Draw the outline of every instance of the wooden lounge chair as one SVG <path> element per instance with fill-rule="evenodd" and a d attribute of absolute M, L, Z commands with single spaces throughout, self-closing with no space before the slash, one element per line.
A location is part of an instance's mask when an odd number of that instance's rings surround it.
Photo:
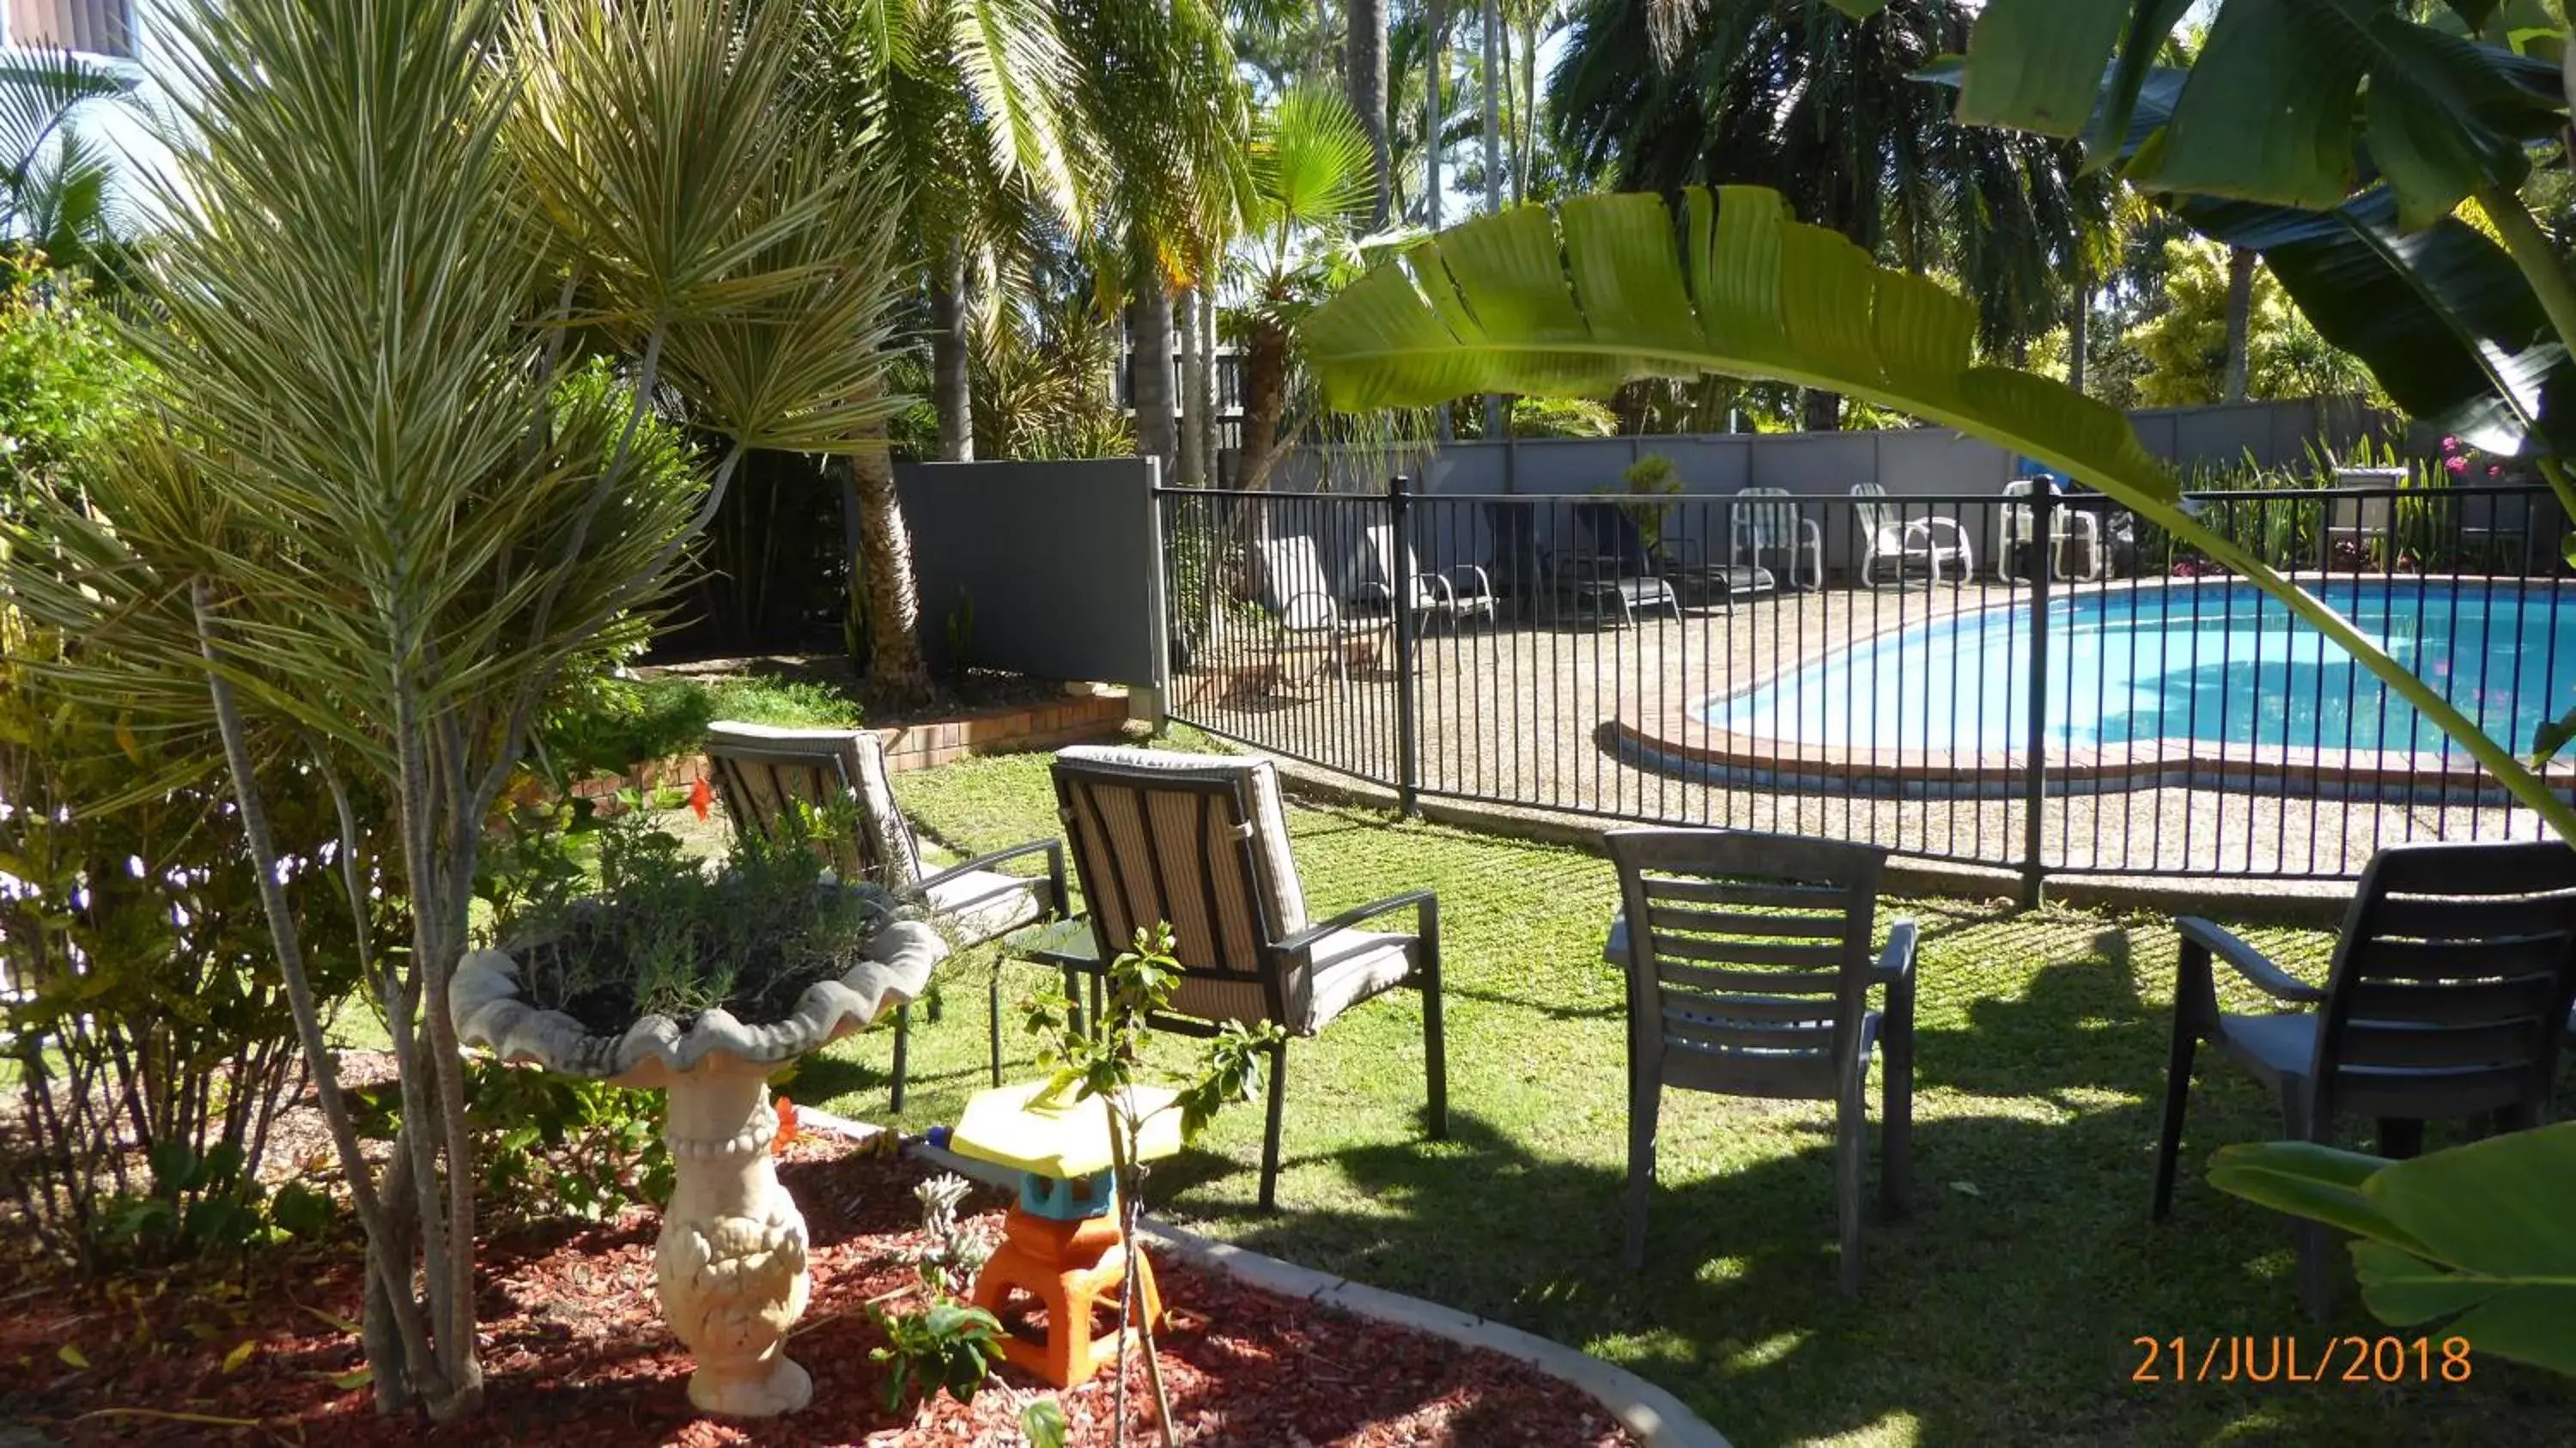
<path fill-rule="evenodd" d="M 1064 828 L 1091 912 L 1094 946 L 1102 962 L 1127 949 L 1138 930 L 1168 921 L 1185 974 L 1169 1013 L 1150 1022 L 1157 1028 L 1208 1036 L 1228 1022 L 1277 1022 L 1291 1038 L 1312 1037 L 1352 1007 L 1402 986 L 1419 992 L 1422 1004 L 1431 1136 L 1448 1134 L 1437 901 L 1429 890 L 1410 890 L 1310 923 L 1290 849 L 1274 764 L 1261 760 L 1117 747 L 1073 747 L 1059 751 L 1052 771 Z M 1287 1048 L 1283 1040 L 1271 1062 L 1259 1204 L 1274 1206 L 1283 1125 Z M 1410 934 L 1361 929 L 1362 924 L 1399 911 L 1413 912 L 1416 929 Z"/>
<path fill-rule="evenodd" d="M 1895 921 L 1883 952 L 1869 949 L 1885 852 L 1875 847 L 1755 832 L 1634 827 L 1607 832 L 1605 842 L 1619 873 L 1623 903 L 1604 954 L 1628 972 L 1630 1133 L 1626 1261 L 1642 1269 L 1661 1094 L 1667 1086 L 1726 1094 L 1835 1102 L 1842 1290 L 1857 1294 L 1867 1068 L 1874 1048 L 1884 1042 L 1881 1189 L 1891 1215 L 1908 1210 L 1916 928 L 1910 920 Z M 1884 987 L 1885 1010 L 1869 1008 L 1869 991 Z"/>
<path fill-rule="evenodd" d="M 2174 1029 L 2154 1188 L 2153 1217 L 2169 1216 L 2196 1046 L 2205 1039 L 2275 1090 L 2288 1139 L 2331 1142 L 2337 1116 L 2377 1118 L 2381 1154 L 2402 1159 L 2419 1151 L 2426 1120 L 2469 1117 L 2511 1130 L 2540 1124 L 2576 984 L 2576 849 L 2552 841 L 2405 845 L 2381 849 L 2362 874 L 2323 988 L 2294 979 L 2229 931 L 2203 918 L 2183 917 Z M 2305 1222 L 2298 1227 L 2302 1303 L 2320 1317 L 2331 1307 L 2334 1278 L 2324 1228 Z M 2219 1009 L 2212 959 L 2275 1000 L 2317 1010 L 2242 1016 Z"/>
<path fill-rule="evenodd" d="M 798 729 L 719 721 L 708 728 L 707 753 L 719 792 L 735 828 L 768 831 L 787 808 L 844 802 L 855 806 L 859 826 L 851 835 L 830 840 L 833 867 L 843 880 L 869 880 L 925 905 L 937 926 L 960 953 L 1034 923 L 1064 917 L 1068 900 L 1062 847 L 1056 839 L 1033 840 L 925 874 L 916 834 L 895 801 L 880 739 L 868 730 Z M 890 1105 L 900 1112 L 905 1097 L 909 1004 L 898 1008 Z M 988 986 L 992 1082 L 1001 1085 L 999 969 Z M 998 868 L 1012 861 L 1043 857 L 1044 875 L 1011 874 Z"/>

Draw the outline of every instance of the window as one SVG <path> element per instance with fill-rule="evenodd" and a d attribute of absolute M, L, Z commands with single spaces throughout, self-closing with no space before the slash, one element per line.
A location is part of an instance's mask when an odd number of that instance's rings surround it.
<path fill-rule="evenodd" d="M 5 39 L 9 44 L 53 46 L 91 54 L 131 59 L 135 56 L 130 10 L 132 0 L 5 0 Z"/>

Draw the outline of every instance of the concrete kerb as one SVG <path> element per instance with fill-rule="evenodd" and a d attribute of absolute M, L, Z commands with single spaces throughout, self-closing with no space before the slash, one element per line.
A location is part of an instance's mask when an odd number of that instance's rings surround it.
<path fill-rule="evenodd" d="M 1729 1448 L 1729 1441 L 1669 1392 L 1621 1368 L 1564 1345 L 1497 1322 L 1209 1239 L 1148 1216 L 1141 1218 L 1140 1231 L 1159 1250 L 1281 1296 L 1301 1298 L 1447 1340 L 1504 1354 L 1583 1390 L 1649 1448 Z M 915 1139 L 903 1147 L 914 1158 L 989 1184 L 1014 1188 L 1017 1174 Z M 828 1117 L 834 1127 L 851 1125 Z"/>

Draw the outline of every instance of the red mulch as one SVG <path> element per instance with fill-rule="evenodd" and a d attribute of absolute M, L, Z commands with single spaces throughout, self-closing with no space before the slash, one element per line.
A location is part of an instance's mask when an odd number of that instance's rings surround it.
<path fill-rule="evenodd" d="M 815 1377 L 815 1406 L 792 1418 L 747 1424 L 697 1415 L 686 1399 L 687 1355 L 662 1326 L 653 1289 L 654 1214 L 637 1209 L 612 1224 L 525 1229 L 489 1238 L 479 1257 L 487 1407 L 478 1420 L 437 1430 L 376 1417 L 366 1388 L 340 1386 L 361 1363 L 359 1343 L 343 1324 L 358 1312 L 356 1252 L 347 1246 L 261 1260 L 244 1280 L 128 1281 L 88 1289 L 53 1280 L 15 1253 L 0 1275 L 0 1422 L 12 1419 L 72 1443 L 548 1444 L 1016 1445 L 1017 1406 L 1045 1386 L 1009 1367 L 968 1407 L 946 1399 L 888 1414 L 867 1301 L 901 1296 L 918 1281 L 903 1252 L 921 1243 L 911 1188 L 928 1170 L 907 1160 L 848 1155 L 836 1141 L 795 1144 L 780 1172 L 805 1214 L 813 1247 L 813 1300 L 788 1349 Z M 1266 1293 L 1175 1260 L 1155 1262 L 1169 1314 L 1159 1353 L 1184 1443 L 1306 1448 L 1326 1444 L 1542 1445 L 1564 1448 L 1633 1444 L 1589 1395 L 1505 1357 Z M 1107 1444 L 1115 1380 L 1107 1375 L 1060 1395 L 1078 1444 Z M 1130 1442 L 1155 1443 L 1143 1365 L 1129 1360 Z M 986 1193 L 985 1230 L 998 1234 L 1000 1196 Z M 59 1354 L 69 1343 L 90 1366 L 77 1369 Z"/>

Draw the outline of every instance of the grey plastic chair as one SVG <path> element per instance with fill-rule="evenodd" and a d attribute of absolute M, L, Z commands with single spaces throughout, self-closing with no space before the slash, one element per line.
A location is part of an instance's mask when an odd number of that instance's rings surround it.
<path fill-rule="evenodd" d="M 1885 1209 L 1897 1216 L 1909 1209 L 1915 931 L 1912 920 L 1896 920 L 1882 952 L 1869 948 L 1886 851 L 1869 846 L 1753 832 L 1635 827 L 1607 832 L 1604 841 L 1620 876 L 1623 905 L 1604 954 L 1628 972 L 1630 1133 L 1626 1261 L 1642 1269 L 1661 1095 L 1665 1087 L 1758 1097 L 1835 1101 L 1842 1291 L 1858 1292 L 1866 1078 L 1872 1050 L 1884 1043 L 1881 1186 Z M 1883 1011 L 1868 1004 L 1874 988 L 1886 991 Z"/>
<path fill-rule="evenodd" d="M 852 836 L 829 840 L 833 866 L 843 880 L 868 880 L 923 903 L 960 953 L 1032 924 L 1065 917 L 1068 899 L 1062 846 L 1056 839 L 1034 840 L 925 874 L 918 840 L 894 798 L 881 740 L 869 730 L 795 729 L 727 721 L 710 724 L 706 749 L 718 791 L 736 828 L 768 832 L 789 807 L 845 802 L 854 806 L 860 823 Z M 891 1109 L 903 1109 L 908 1055 L 909 1003 L 897 1009 Z M 1001 1085 L 999 968 L 988 985 L 992 1084 Z M 1009 861 L 1043 856 L 1044 875 L 1019 875 L 998 869 Z"/>
<path fill-rule="evenodd" d="M 2181 937 L 2176 1013 L 2154 1190 L 2154 1218 L 2169 1216 L 2196 1047 L 2206 1039 L 2276 1092 L 2286 1137 L 2326 1143 L 2338 1115 L 2377 1118 L 2382 1155 L 2405 1158 L 2419 1151 L 2426 1120 L 2473 1118 L 2512 1130 L 2540 1124 L 2576 984 L 2576 851 L 2556 841 L 2413 845 L 2383 848 L 2364 871 L 2323 988 L 2294 979 L 2225 928 L 2193 916 L 2175 921 Z M 2299 1229 L 2302 1304 L 2319 1317 L 2331 1307 L 2334 1281 L 2324 1228 L 2302 1223 Z M 2218 1008 L 2213 958 L 2274 1000 L 2318 1010 L 2242 1016 Z"/>
<path fill-rule="evenodd" d="M 1748 487 L 1739 490 L 1729 508 L 1729 555 L 1754 575 L 1745 593 L 1773 591 L 1779 583 L 1763 564 L 1767 556 L 1781 558 L 1781 576 L 1792 589 L 1820 589 L 1823 584 L 1823 538 L 1819 522 L 1800 513 L 1800 505 L 1786 488 Z"/>
<path fill-rule="evenodd" d="M 1267 760 L 1103 746 L 1064 748 L 1052 766 L 1059 807 L 1093 923 L 1094 944 L 1102 962 L 1129 948 L 1137 930 L 1169 922 L 1184 975 L 1169 1012 L 1148 1021 L 1154 1028 L 1205 1037 L 1228 1023 L 1277 1022 L 1292 1037 L 1312 1037 L 1348 1009 L 1401 986 L 1421 994 L 1431 1137 L 1448 1135 L 1438 902 L 1429 890 L 1410 890 L 1310 923 L 1289 845 L 1275 766 Z M 1280 1042 L 1271 1061 L 1259 1206 L 1274 1206 L 1283 1126 L 1287 1044 Z M 1401 911 L 1414 912 L 1416 929 L 1409 934 L 1360 929 L 1364 922 Z"/>

